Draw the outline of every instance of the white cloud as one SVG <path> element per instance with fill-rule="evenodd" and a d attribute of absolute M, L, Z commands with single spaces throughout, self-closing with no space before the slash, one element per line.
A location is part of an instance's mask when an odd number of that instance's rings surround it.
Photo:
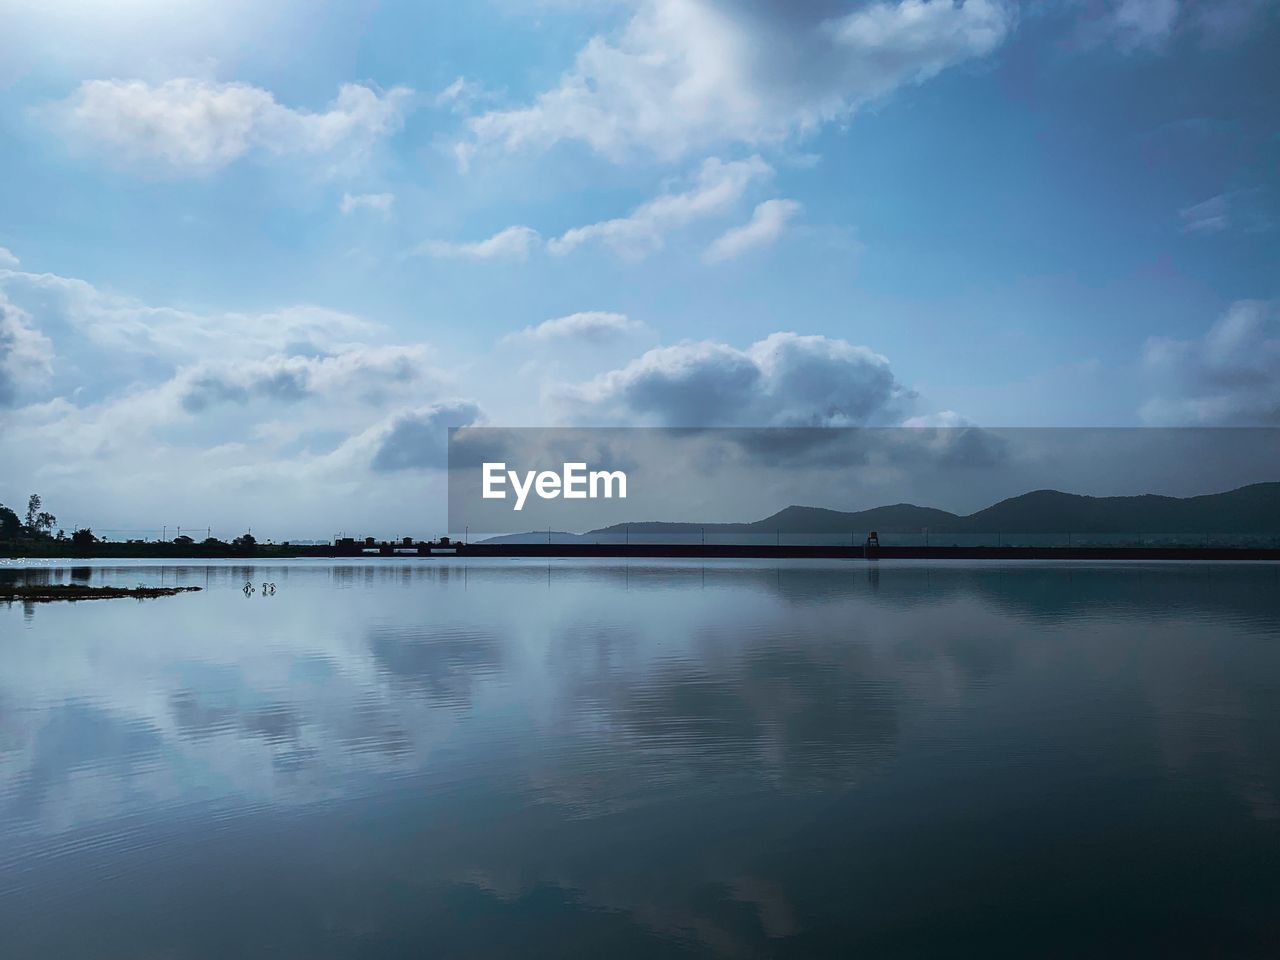
<path fill-rule="evenodd" d="M 31 315 L 10 302 L 0 291 L 0 409 L 16 404 L 21 392 L 46 382 L 52 371 L 53 350 L 50 340 L 33 325 Z"/>
<path fill-rule="evenodd" d="M 1227 192 L 1179 210 L 1178 215 L 1183 233 L 1214 234 L 1229 230 L 1250 233 L 1262 233 L 1272 229 L 1273 224 L 1268 215 L 1263 190 L 1254 188 Z"/>
<path fill-rule="evenodd" d="M 345 345 L 332 354 L 312 356 L 284 352 L 253 362 L 199 362 L 182 370 L 175 379 L 181 394 L 181 406 L 188 412 L 197 414 L 226 403 L 243 406 L 255 400 L 291 403 L 306 399 L 341 396 L 343 403 L 379 403 L 389 394 L 429 381 L 434 375 L 431 365 L 431 351 L 422 345 L 372 347 L 363 345 Z"/>
<path fill-rule="evenodd" d="M 895 378 L 885 357 L 840 339 L 777 332 L 743 350 L 713 341 L 691 342 L 650 350 L 623 368 L 608 372 L 582 384 L 561 386 L 553 395 L 571 419 L 580 422 L 646 423 L 665 426 L 847 426 L 897 418 L 899 406 L 912 395 Z"/>
<path fill-rule="evenodd" d="M 483 260 L 502 258 L 524 260 L 540 240 L 538 232 L 526 226 L 511 226 L 484 240 L 472 242 L 455 242 L 439 240 L 428 240 L 419 245 L 414 252 L 418 254 L 439 258 L 457 258 Z"/>
<path fill-rule="evenodd" d="M 758 156 L 727 162 L 711 157 L 702 163 L 692 185 L 681 191 L 669 190 L 635 208 L 628 216 L 572 228 L 546 241 L 546 249 L 551 254 L 561 256 L 589 243 L 602 243 L 624 258 L 638 260 L 661 248 L 671 230 L 700 219 L 723 214 L 735 205 L 753 182 L 772 175 L 773 168 Z M 419 245 L 413 252 L 429 256 L 486 259 L 505 257 L 523 259 L 542 242 L 539 232 L 524 226 L 512 226 L 485 240 L 472 242 L 429 240 Z"/>
<path fill-rule="evenodd" d="M 548 320 L 504 337 L 504 342 L 540 342 L 547 343 L 573 341 L 589 343 L 600 343 L 612 341 L 647 329 L 643 323 L 619 313 L 596 311 L 585 311 Z"/>
<path fill-rule="evenodd" d="M 313 305 L 296 305 L 261 313 L 201 313 L 142 303 L 136 299 L 105 292 L 82 280 L 46 273 L 9 272 L 0 275 L 0 284 L 12 299 L 30 304 L 32 313 L 39 309 L 44 327 L 64 329 L 70 346 L 83 346 L 90 352 L 122 357 L 137 357 L 177 365 L 201 356 L 247 359 L 289 350 L 317 353 L 333 352 L 350 343 L 367 342 L 379 334 L 379 326 L 363 318 Z M 111 366 L 94 365 L 94 372 L 101 377 L 113 373 Z"/>
<path fill-rule="evenodd" d="M 1276 16 L 1278 6 L 1271 0 L 1209 0 L 1205 3 L 1194 0 L 1103 0 L 1085 7 L 1087 19 L 1081 24 L 1080 35 L 1085 44 L 1093 46 L 1107 44 L 1127 54 L 1162 52 L 1168 49 L 1172 40 L 1179 35 L 1191 36 L 1208 45 L 1219 46 L 1238 42 L 1255 30 L 1263 19 Z"/>
<path fill-rule="evenodd" d="M 1215 45 L 1229 44 L 1247 38 L 1251 32 L 1262 27 L 1261 21 L 1280 15 L 1280 7 L 1272 0 L 1213 0 L 1197 5 L 1194 11 L 1194 22 L 1206 42 Z"/>
<path fill-rule="evenodd" d="M 1179 14 L 1179 0 L 1119 0 L 1110 11 L 1107 24 L 1113 40 L 1120 48 L 1130 50 L 1142 47 L 1154 47 L 1162 45 L 1172 33 Z"/>
<path fill-rule="evenodd" d="M 352 500 L 353 491 L 373 481 L 372 463 L 391 411 L 423 409 L 455 391 L 450 375 L 427 343 L 388 343 L 389 331 L 363 318 L 304 304 L 261 313 L 199 313 L 154 306 L 103 292 L 78 279 L 0 269 L 0 462 L 5 464 L 3 484 L 42 491 L 61 513 L 75 513 L 79 522 L 137 525 L 139 520 L 200 505 L 201 521 L 224 527 L 271 516 L 276 534 L 329 534 L 328 520 L 317 530 L 317 517 L 331 518 L 358 509 L 364 517 L 392 517 L 386 503 L 403 503 L 410 492 L 379 479 L 381 497 Z"/>
<path fill-rule="evenodd" d="M 385 215 L 389 214 L 395 199 L 394 193 L 356 194 L 344 193 L 340 205 L 340 209 L 343 214 L 350 214 L 358 210 L 365 209 L 374 210 Z"/>
<path fill-rule="evenodd" d="M 43 111 L 53 127 L 75 146 L 101 154 L 114 165 L 139 167 L 173 175 L 197 175 L 217 170 L 256 150 L 270 154 L 325 154 L 341 148 L 357 152 L 399 130 L 409 91 L 401 86 L 383 93 L 359 84 L 344 84 L 333 102 L 323 111 L 313 112 L 281 106 L 269 91 L 244 83 L 221 83 L 184 77 L 153 85 L 141 80 L 85 80 L 69 98 L 49 105 Z"/>
<path fill-rule="evenodd" d="M 1180 210 L 1179 215 L 1183 232 L 1192 233 L 1216 233 L 1226 229 L 1230 223 L 1228 212 L 1227 195 L 1222 194 Z"/>
<path fill-rule="evenodd" d="M 902 423 L 902 427 L 926 430 L 950 430 L 974 427 L 977 426 L 971 420 L 955 411 L 945 410 L 930 414 L 915 416 L 905 419 Z"/>
<path fill-rule="evenodd" d="M 709 262 L 719 262 L 737 257 L 753 249 L 773 244 L 781 235 L 789 221 L 801 211 L 801 205 L 796 201 L 781 199 L 771 199 L 757 205 L 750 220 L 744 225 L 729 229 L 711 244 L 703 257 Z"/>
<path fill-rule="evenodd" d="M 1149 339 L 1144 351 L 1144 365 L 1155 386 L 1155 395 L 1142 407 L 1142 417 L 1149 422 L 1167 424 L 1280 425 L 1280 310 L 1274 302 L 1238 301 L 1199 340 Z"/>
<path fill-rule="evenodd" d="M 433 101 L 435 106 L 449 109 L 455 113 L 465 113 L 478 102 L 494 99 L 496 95 L 481 84 L 460 76 L 436 95 Z"/>
<path fill-rule="evenodd" d="M 376 472 L 439 468 L 447 466 L 447 441 L 449 428 L 470 426 L 480 423 L 484 417 L 480 407 L 471 400 L 451 400 L 432 404 L 421 409 L 403 412 L 395 417 L 382 432 L 370 466 Z"/>
<path fill-rule="evenodd" d="M 0 246 L 0 268 L 17 268 L 20 264 L 18 257 L 11 252 L 7 247 Z"/>
<path fill-rule="evenodd" d="M 1013 25 L 1014 8 L 1001 0 L 905 0 L 874 3 L 832 19 L 825 4 L 714 0 L 643 0 L 616 40 L 600 35 L 592 37 L 557 84 L 521 108 L 489 111 L 470 120 L 472 144 L 509 150 L 546 147 L 563 140 L 582 141 L 599 153 L 617 159 L 636 152 L 668 160 L 722 142 L 771 143 L 853 113 L 858 107 L 901 86 L 927 80 L 949 66 L 989 54 L 999 46 Z"/>
<path fill-rule="evenodd" d="M 725 162 L 717 158 L 708 158 L 701 166 L 693 186 L 685 191 L 665 193 L 639 206 L 628 216 L 574 228 L 548 242 L 548 251 L 559 256 L 590 242 L 604 243 L 622 256 L 638 259 L 663 246 L 665 234 L 670 230 L 695 220 L 724 213 L 740 200 L 750 184 L 772 174 L 773 169 L 757 155 L 745 160 Z"/>

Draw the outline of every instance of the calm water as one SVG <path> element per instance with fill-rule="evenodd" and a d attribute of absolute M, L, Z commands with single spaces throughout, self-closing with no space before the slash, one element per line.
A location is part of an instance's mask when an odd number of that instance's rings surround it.
<path fill-rule="evenodd" d="M 0 570 L 0 577 L 121 584 L 199 584 L 205 592 L 157 600 L 0 606 L 0 957 L 10 958 L 175 958 L 797 956 L 1280 956 L 1280 567 L 1268 565 L 1105 565 L 392 561 L 361 563 L 133 565 Z"/>

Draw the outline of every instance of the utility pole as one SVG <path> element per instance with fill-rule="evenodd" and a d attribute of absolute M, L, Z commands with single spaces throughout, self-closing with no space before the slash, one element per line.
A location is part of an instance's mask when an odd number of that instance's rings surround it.
<path fill-rule="evenodd" d="M 163 525 L 162 530 L 162 542 L 167 540 L 167 525 Z"/>

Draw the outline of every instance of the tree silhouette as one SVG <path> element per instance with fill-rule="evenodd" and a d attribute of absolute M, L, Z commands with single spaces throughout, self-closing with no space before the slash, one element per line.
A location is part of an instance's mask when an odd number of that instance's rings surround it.
<path fill-rule="evenodd" d="M 0 503 L 0 539 L 14 539 L 20 534 L 22 526 L 20 519 L 14 511 Z"/>
<path fill-rule="evenodd" d="M 33 537 L 46 536 L 50 534 L 57 521 L 54 515 L 46 511 L 41 510 L 42 504 L 42 499 L 37 493 L 29 496 L 26 517 L 26 525 L 27 533 Z"/>

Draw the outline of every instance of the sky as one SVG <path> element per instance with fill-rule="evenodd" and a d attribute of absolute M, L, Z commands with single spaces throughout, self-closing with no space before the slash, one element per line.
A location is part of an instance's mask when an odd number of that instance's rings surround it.
<path fill-rule="evenodd" d="M 477 0 L 473 3 L 0 0 L 0 502 L 19 508 L 34 490 L 67 530 L 88 524 L 117 538 L 177 529 L 298 539 L 348 533 L 432 535 L 445 523 L 444 433 L 450 426 L 1280 426 L 1280 4 L 1266 0 L 897 0 Z"/>

